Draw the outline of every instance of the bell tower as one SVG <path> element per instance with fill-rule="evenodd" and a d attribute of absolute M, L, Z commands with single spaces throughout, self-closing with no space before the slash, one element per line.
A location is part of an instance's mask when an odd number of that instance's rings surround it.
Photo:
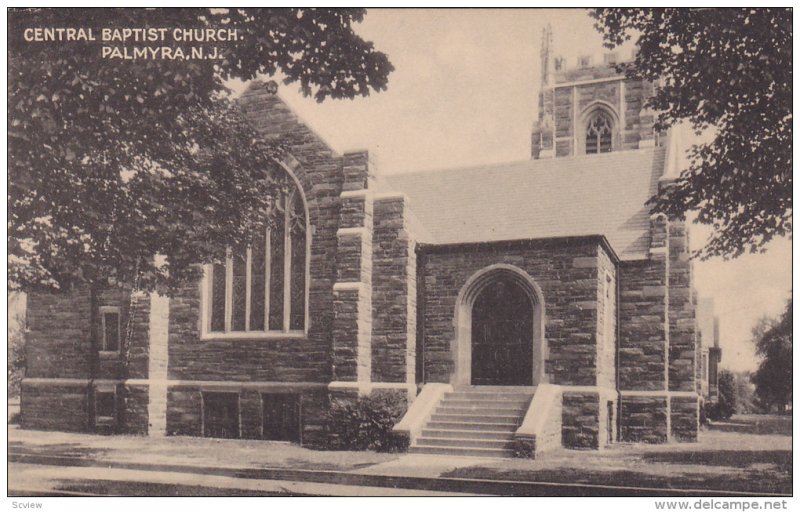
<path fill-rule="evenodd" d="M 564 59 L 555 56 L 552 29 L 549 24 L 542 31 L 540 54 L 540 83 L 538 109 L 538 116 L 534 123 L 531 138 L 531 155 L 533 159 L 577 156 L 635 149 L 659 145 L 659 138 L 653 128 L 655 117 L 653 111 L 645 107 L 646 99 L 654 93 L 653 83 L 626 79 L 623 73 L 617 71 L 616 66 L 624 62 L 618 52 L 605 53 L 598 59 L 593 55 L 580 55 L 573 67 L 568 67 Z"/>
<path fill-rule="evenodd" d="M 553 96 L 554 64 L 552 27 L 548 23 L 542 32 L 540 51 L 540 82 L 538 112 L 538 118 L 534 123 L 532 135 L 532 158 L 549 158 L 554 156 L 554 122 L 553 115 L 554 107 Z"/>

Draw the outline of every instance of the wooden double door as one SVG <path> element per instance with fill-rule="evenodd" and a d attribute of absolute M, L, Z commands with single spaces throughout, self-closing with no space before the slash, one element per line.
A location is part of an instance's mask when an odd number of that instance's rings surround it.
<path fill-rule="evenodd" d="M 511 279 L 499 277 L 481 289 L 473 305 L 471 333 L 471 385 L 526 386 L 531 386 L 533 382 L 533 304 L 529 295 L 518 283 Z"/>

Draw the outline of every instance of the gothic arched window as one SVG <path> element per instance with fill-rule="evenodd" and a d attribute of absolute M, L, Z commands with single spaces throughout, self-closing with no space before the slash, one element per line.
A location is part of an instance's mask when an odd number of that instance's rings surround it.
<path fill-rule="evenodd" d="M 610 115 L 603 110 L 597 109 L 589 118 L 586 129 L 585 139 L 586 143 L 585 150 L 585 154 L 592 154 L 608 152 L 612 151 L 613 139 L 613 121 Z"/>
<path fill-rule="evenodd" d="M 227 335 L 249 337 L 269 334 L 303 333 L 306 327 L 306 296 L 307 236 L 305 206 L 301 192 L 294 185 L 275 201 L 270 213 L 273 218 L 270 227 L 257 236 L 253 244 L 243 253 L 235 254 L 229 251 L 226 263 L 210 265 L 207 269 L 206 294 L 206 314 L 203 333 L 212 336 Z"/>

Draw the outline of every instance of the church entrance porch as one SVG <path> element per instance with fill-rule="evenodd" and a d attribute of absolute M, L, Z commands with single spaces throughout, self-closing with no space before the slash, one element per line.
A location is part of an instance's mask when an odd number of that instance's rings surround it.
<path fill-rule="evenodd" d="M 460 388 L 471 386 L 535 386 L 542 381 L 543 369 L 543 299 L 540 289 L 526 272 L 512 265 L 496 264 L 480 270 L 467 280 L 458 297 L 454 319 L 455 333 L 452 350 L 456 364 L 452 384 Z"/>

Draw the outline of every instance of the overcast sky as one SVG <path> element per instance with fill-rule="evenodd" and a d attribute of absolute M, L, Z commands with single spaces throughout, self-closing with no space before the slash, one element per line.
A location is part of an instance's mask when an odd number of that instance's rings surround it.
<path fill-rule="evenodd" d="M 357 31 L 387 54 L 396 69 L 390 77 L 388 90 L 365 99 L 330 101 L 321 104 L 302 98 L 294 86 L 280 86 L 279 95 L 336 150 L 368 149 L 381 174 L 529 159 L 530 131 L 536 114 L 539 85 L 539 51 L 542 28 L 549 22 L 553 26 L 555 53 L 565 56 L 570 67 L 580 53 L 602 55 L 601 38 L 593 28 L 593 20 L 581 10 L 388 10 L 371 9 Z M 695 283 L 700 295 L 713 297 L 721 325 L 722 366 L 738 370 L 756 368 L 749 331 L 760 316 L 780 314 L 791 289 L 791 243 L 783 239 L 773 244 L 765 255 L 748 255 L 730 262 L 718 260 L 695 263 Z M 692 229 L 692 244 L 697 247 L 705 237 L 701 230 Z"/>

